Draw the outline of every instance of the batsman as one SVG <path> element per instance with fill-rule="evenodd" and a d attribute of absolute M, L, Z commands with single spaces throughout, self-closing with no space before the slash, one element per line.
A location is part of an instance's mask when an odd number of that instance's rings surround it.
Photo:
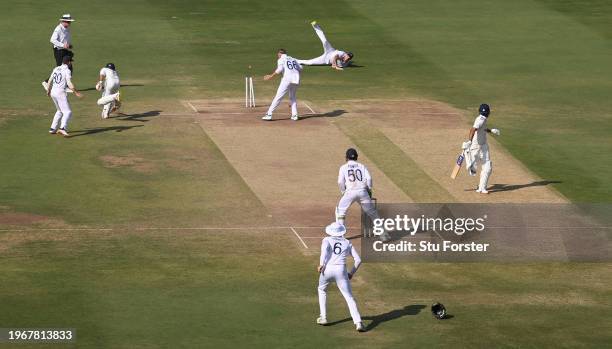
<path fill-rule="evenodd" d="M 96 90 L 102 91 L 102 97 L 97 102 L 98 105 L 103 106 L 101 117 L 105 119 L 109 117 L 111 113 L 119 109 L 121 105 L 120 92 L 119 93 L 120 83 L 119 76 L 114 63 L 109 63 L 101 68 L 98 81 L 96 85 Z"/>
<path fill-rule="evenodd" d="M 487 122 L 490 114 L 490 108 L 488 104 L 481 104 L 479 107 L 479 114 L 469 132 L 468 140 L 462 143 L 462 148 L 465 154 L 466 168 L 470 176 L 475 176 L 478 164 L 481 165 L 480 181 L 476 193 L 488 194 L 487 187 L 488 181 L 492 172 L 492 163 L 490 157 L 489 148 L 487 142 L 487 133 L 491 133 L 498 136 L 500 135 L 500 129 L 490 129 L 486 127 Z"/>

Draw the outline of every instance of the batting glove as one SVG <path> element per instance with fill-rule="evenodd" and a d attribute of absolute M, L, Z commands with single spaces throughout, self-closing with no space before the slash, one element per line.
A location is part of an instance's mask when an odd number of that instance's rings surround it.
<path fill-rule="evenodd" d="M 493 128 L 495 129 L 491 129 L 491 133 L 497 136 L 501 135 L 499 134 L 501 133 L 499 129 Z"/>

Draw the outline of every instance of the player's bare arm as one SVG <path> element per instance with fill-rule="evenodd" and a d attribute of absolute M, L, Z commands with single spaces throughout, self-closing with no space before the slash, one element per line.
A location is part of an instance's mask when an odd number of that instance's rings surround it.
<path fill-rule="evenodd" d="M 276 75 L 278 75 L 275 71 L 270 74 L 264 76 L 264 80 L 268 81 L 269 80 L 273 79 Z"/>
<path fill-rule="evenodd" d="M 70 89 L 73 90 L 74 95 L 80 98 L 84 97 L 83 96 L 77 89 L 70 79 L 68 82 L 67 80 L 67 84 Z"/>

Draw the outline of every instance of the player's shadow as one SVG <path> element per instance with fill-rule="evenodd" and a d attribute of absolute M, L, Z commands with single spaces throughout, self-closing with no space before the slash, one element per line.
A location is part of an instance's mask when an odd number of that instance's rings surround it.
<path fill-rule="evenodd" d="M 132 121 L 147 122 L 150 120 L 147 118 L 153 118 L 151 117 L 159 116 L 161 112 L 161 110 L 153 110 L 146 112 L 133 114 L 129 114 L 119 113 L 115 116 L 111 116 L 110 118 L 113 118 L 118 120 L 127 121 Z"/>
<path fill-rule="evenodd" d="M 546 186 L 552 184 L 557 184 L 562 183 L 562 181 L 554 180 L 542 180 L 540 181 L 535 181 L 531 183 L 523 184 L 516 184 L 512 185 L 508 184 L 494 184 L 487 190 L 491 193 L 496 192 L 500 192 L 518 190 L 524 188 L 542 186 Z"/>
<path fill-rule="evenodd" d="M 113 131 L 117 132 L 121 132 L 137 127 L 141 127 L 144 125 L 135 125 L 133 126 L 115 126 L 105 127 L 89 128 L 82 130 L 72 131 L 70 134 L 70 138 L 75 137 L 90 135 L 100 133 Z"/>
<path fill-rule="evenodd" d="M 317 113 L 304 115 L 300 117 L 301 120 L 305 119 L 321 117 L 337 117 L 347 113 L 349 113 L 345 110 L 341 109 L 337 109 L 329 112 L 323 113 Z"/>
<path fill-rule="evenodd" d="M 370 320 L 366 327 L 366 332 L 372 330 L 381 324 L 385 322 L 392 321 L 405 316 L 413 316 L 419 314 L 422 309 L 426 308 L 426 305 L 418 304 L 409 305 L 402 308 L 393 310 L 388 312 L 377 315 L 371 316 L 366 316 L 362 317 L 362 320 Z M 331 326 L 342 323 L 352 321 L 351 317 L 333 322 L 328 323 L 328 326 Z"/>

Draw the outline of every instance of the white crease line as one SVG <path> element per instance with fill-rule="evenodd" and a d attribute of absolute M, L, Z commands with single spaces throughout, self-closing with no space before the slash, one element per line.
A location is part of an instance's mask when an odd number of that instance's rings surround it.
<path fill-rule="evenodd" d="M 317 114 L 316 113 L 307 103 L 303 102 L 302 102 L 313 114 Z"/>
<path fill-rule="evenodd" d="M 193 104 L 188 101 L 186 101 L 186 102 L 191 109 L 196 113 L 198 113 L 198 111 L 194 106 Z"/>
<path fill-rule="evenodd" d="M 173 230 L 182 231 L 195 230 L 193 231 L 202 230 L 211 230 L 228 231 L 235 230 L 233 231 L 256 230 L 268 230 L 305 229 L 322 229 L 326 227 L 322 226 L 300 226 L 296 227 L 286 226 L 263 226 L 261 227 L 129 227 L 107 228 L 32 228 L 18 229 L 20 228 L 12 229 L 0 229 L 0 232 L 21 232 L 54 231 L 122 231 L 131 230 L 142 231 L 165 230 Z"/>
<path fill-rule="evenodd" d="M 305 248 L 308 249 L 308 247 L 304 241 L 301 237 L 293 227 L 290 227 L 291 230 L 300 241 Z"/>

